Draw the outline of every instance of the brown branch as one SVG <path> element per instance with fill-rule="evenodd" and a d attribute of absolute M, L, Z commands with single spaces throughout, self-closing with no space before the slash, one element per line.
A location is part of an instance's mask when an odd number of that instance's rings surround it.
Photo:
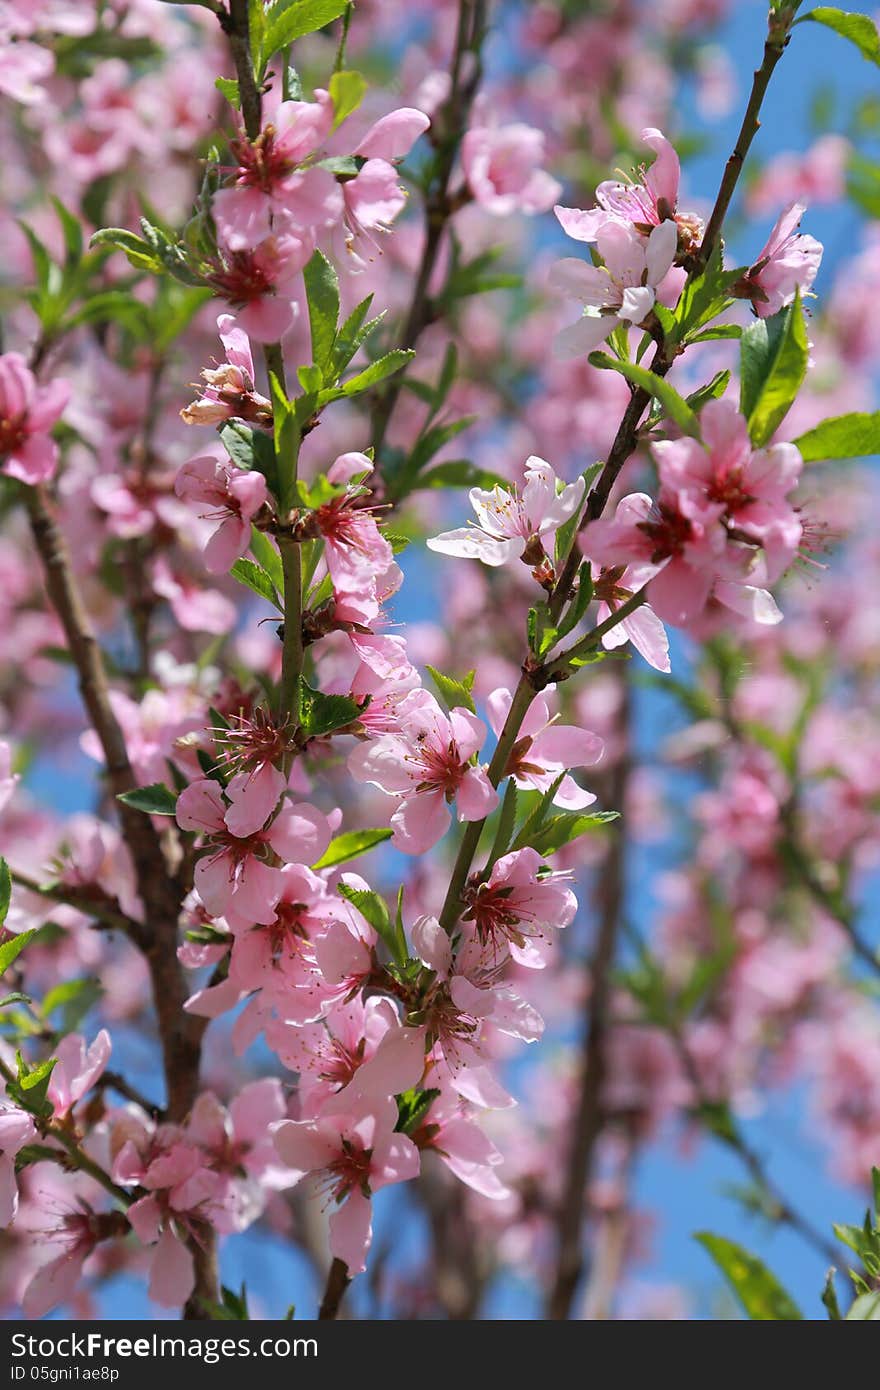
<path fill-rule="evenodd" d="M 590 989 L 587 999 L 582 1048 L 581 1075 L 563 1192 L 555 1216 L 557 1255 L 554 1283 L 548 1302 L 547 1318 L 559 1320 L 567 1318 L 584 1266 L 582 1235 L 584 1207 L 592 1176 L 596 1147 L 606 1120 L 602 1107 L 602 1092 L 607 1070 L 607 1046 L 611 1023 L 612 973 L 622 920 L 625 889 L 625 838 L 618 827 L 611 832 L 607 854 L 597 876 L 596 895 L 599 916 L 598 931 L 589 968 Z M 623 806 L 631 766 L 628 743 L 631 701 L 624 667 L 618 674 L 622 696 L 619 731 L 624 748 L 610 776 L 608 799 L 612 805 Z"/>
<path fill-rule="evenodd" d="M 459 0 L 458 22 L 450 69 L 450 94 L 436 120 L 431 136 L 436 147 L 435 165 L 424 208 L 425 242 L 407 317 L 397 347 L 406 350 L 414 349 L 423 331 L 432 321 L 434 312 L 429 295 L 429 289 L 449 221 L 457 209 L 456 200 L 450 193 L 450 185 L 459 147 L 468 124 L 471 108 L 482 77 L 480 53 L 487 26 L 488 0 Z M 371 444 L 378 460 L 403 384 L 403 373 L 399 373 L 375 396 L 371 424 Z M 465 72 L 465 62 L 470 54 L 470 70 Z"/>
<path fill-rule="evenodd" d="M 229 0 L 229 11 L 218 10 L 218 20 L 228 39 L 238 79 L 241 112 L 247 137 L 253 141 L 259 136 L 262 122 L 262 100 L 256 83 L 250 45 L 249 10 L 248 0 Z"/>
<path fill-rule="evenodd" d="M 329 1271 L 325 1288 L 318 1315 L 319 1320 L 334 1320 L 338 1315 L 343 1298 L 351 1281 L 346 1264 L 338 1258 L 334 1258 Z"/>
<path fill-rule="evenodd" d="M 147 960 L 163 1058 L 168 1119 L 179 1122 L 186 1116 L 198 1093 L 202 1034 L 198 1021 L 182 1008 L 189 992 L 177 956 L 177 935 L 182 889 L 167 865 L 158 836 L 149 817 L 120 801 L 118 807 L 123 837 L 132 856 L 139 894 L 144 905 L 145 922 L 128 928 L 129 934 Z M 109 785 L 115 797 L 137 786 L 121 730 L 112 709 L 104 660 L 75 579 L 64 539 L 55 522 L 44 487 L 23 489 L 34 542 L 42 562 L 49 599 L 62 625 L 78 677 L 80 693 L 90 721 L 101 743 Z M 212 1264 L 212 1240 L 207 1240 L 204 1246 L 192 1245 L 198 1276 L 197 1293 L 207 1301 L 217 1301 L 216 1267 Z"/>

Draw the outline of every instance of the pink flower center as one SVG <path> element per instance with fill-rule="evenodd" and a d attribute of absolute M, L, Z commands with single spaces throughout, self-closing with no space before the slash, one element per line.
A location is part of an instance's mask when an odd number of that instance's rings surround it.
<path fill-rule="evenodd" d="M 265 269 L 257 261 L 253 251 L 226 252 L 226 264 L 215 271 L 208 279 L 234 307 L 241 307 L 274 292 L 274 287 Z"/>
<path fill-rule="evenodd" d="M 21 446 L 26 437 L 26 416 L 22 414 L 12 417 L 0 418 L 0 456 L 11 453 Z"/>
<path fill-rule="evenodd" d="M 324 1169 L 319 1182 L 319 1189 L 327 1193 L 328 1199 L 340 1203 L 354 1190 L 359 1189 L 366 1197 L 370 1195 L 369 1182 L 372 1154 L 372 1149 L 365 1149 L 356 1141 L 343 1139 L 340 1154 Z"/>
<path fill-rule="evenodd" d="M 467 769 L 463 762 L 455 740 L 451 739 L 445 747 L 437 747 L 428 741 L 428 734 L 419 734 L 419 740 L 417 752 L 408 755 L 408 761 L 415 762 L 422 775 L 416 790 L 421 791 L 442 790 L 448 802 L 454 800 Z"/>
<path fill-rule="evenodd" d="M 257 188 L 270 195 L 277 184 L 295 168 L 295 163 L 277 147 L 275 127 L 268 124 L 253 143 L 243 140 L 233 146 L 234 152 L 239 161 L 238 183 L 250 187 Z"/>
<path fill-rule="evenodd" d="M 659 502 L 656 506 L 656 519 L 637 523 L 637 528 L 647 536 L 652 546 L 651 562 L 656 563 L 682 554 L 686 545 L 693 537 L 693 526 L 689 519 L 667 503 Z"/>

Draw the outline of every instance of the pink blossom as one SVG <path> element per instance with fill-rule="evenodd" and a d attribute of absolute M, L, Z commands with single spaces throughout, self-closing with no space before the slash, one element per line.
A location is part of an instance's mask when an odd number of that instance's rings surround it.
<path fill-rule="evenodd" d="M 225 916 L 231 925 L 272 924 L 283 883 L 279 870 L 265 861 L 270 849 L 286 860 L 315 862 L 326 849 L 332 834 L 326 817 L 307 804 L 297 806 L 285 805 L 267 828 L 266 822 L 277 804 L 283 780 L 268 778 L 255 784 L 242 773 L 233 778 L 225 795 L 218 783 L 208 778 L 190 784 L 178 798 L 176 815 L 180 828 L 206 835 L 208 853 L 200 858 L 195 869 L 195 885 L 208 911 L 215 916 Z"/>
<path fill-rule="evenodd" d="M 333 1109 L 348 1109 L 355 1099 L 382 1099 L 412 1089 L 420 1080 L 424 1065 L 424 1039 L 418 1030 L 402 1027 L 390 1000 L 373 997 L 365 1001 L 359 998 L 337 1003 L 322 1020 L 297 1027 L 276 1028 L 266 1036 L 284 1064 L 300 1075 L 299 1092 L 303 1115 L 327 1113 L 327 1103 L 333 1097 Z"/>
<path fill-rule="evenodd" d="M 721 506 L 725 520 L 763 549 L 767 582 L 774 582 L 793 560 L 802 536 L 802 524 L 796 511 L 786 499 L 798 483 L 802 467 L 801 455 L 793 444 L 777 444 L 753 452 L 746 421 L 731 400 L 723 399 L 709 402 L 701 414 L 702 443 L 690 438 L 658 442 L 653 449 L 662 483 L 682 496 L 688 492 L 697 503 Z"/>
<path fill-rule="evenodd" d="M 0 1102 L 0 1229 L 4 1229 L 12 1223 L 18 1211 L 18 1194 L 14 1159 L 19 1150 L 36 1139 L 37 1133 L 31 1116 L 7 1102 Z"/>
<path fill-rule="evenodd" d="M 549 282 L 552 287 L 585 304 L 585 311 L 581 319 L 558 334 L 553 348 L 563 358 L 578 356 L 594 349 L 620 324 L 641 324 L 652 311 L 657 295 L 657 289 L 672 267 L 677 248 L 677 226 L 670 218 L 653 227 L 646 242 L 632 226 L 615 218 L 608 218 L 598 228 L 595 241 L 604 264 L 597 267 L 586 261 L 570 258 L 557 262 L 550 272 Z"/>
<path fill-rule="evenodd" d="M 408 1137 L 394 1132 L 397 1121 L 397 1105 L 391 1097 L 385 1101 L 360 1101 L 347 1113 L 323 1115 L 312 1121 L 281 1121 L 275 1128 L 275 1144 L 282 1159 L 294 1172 L 294 1183 L 311 1173 L 318 1174 L 320 1188 L 335 1207 L 329 1219 L 331 1254 L 344 1262 L 351 1276 L 363 1272 L 371 1238 L 371 1195 L 389 1184 L 412 1179 L 419 1173 L 419 1152 Z"/>
<path fill-rule="evenodd" d="M 234 561 L 246 553 L 250 544 L 252 519 L 269 500 L 265 479 L 257 470 L 247 472 L 210 456 L 200 456 L 190 460 L 179 470 L 175 484 L 175 492 L 182 499 L 207 505 L 212 511 L 200 514 L 220 521 L 203 551 L 208 571 L 215 574 L 227 573 Z"/>
<path fill-rule="evenodd" d="M 56 1117 L 64 1117 L 72 1108 L 92 1087 L 105 1069 L 112 1050 L 111 1039 L 106 1030 L 102 1029 L 87 1049 L 84 1037 L 77 1034 L 69 1034 L 61 1040 L 56 1050 L 57 1060 L 49 1081 L 47 1094 Z"/>
<path fill-rule="evenodd" d="M 606 650 L 612 650 L 630 641 L 635 648 L 652 667 L 664 673 L 670 672 L 669 642 L 662 622 L 648 605 L 644 603 L 604 634 L 601 642 Z M 594 580 L 594 596 L 598 599 L 597 624 L 602 624 L 633 596 L 640 579 L 639 571 L 619 566 L 610 568 L 602 568 Z"/>
<path fill-rule="evenodd" d="M 777 221 L 764 247 L 736 290 L 751 299 L 755 314 L 763 318 L 774 315 L 794 300 L 797 289 L 803 295 L 810 289 L 817 275 L 823 252 L 822 244 L 809 235 L 800 234 L 797 229 L 806 210 L 805 204 L 796 202 L 785 209 Z"/>
<path fill-rule="evenodd" d="M 417 689 L 401 703 L 401 730 L 360 744 L 349 756 L 349 769 L 356 780 L 369 782 L 402 799 L 390 822 L 394 828 L 393 842 L 407 853 L 422 854 L 440 839 L 450 824 L 449 804 L 455 801 L 460 820 L 480 820 L 496 806 L 498 797 L 482 766 L 472 764 L 470 760 L 483 744 L 486 726 L 471 712 L 457 707 L 447 716 L 429 692 Z"/>
<path fill-rule="evenodd" d="M 272 403 L 255 391 L 255 376 L 253 360 L 247 334 L 237 327 L 232 315 L 221 315 L 217 322 L 220 337 L 226 352 L 226 363 L 213 368 L 204 368 L 201 374 L 206 385 L 197 400 L 181 411 L 181 417 L 186 423 L 194 425 L 218 425 L 223 421 L 235 417 L 263 426 L 272 426 Z"/>
<path fill-rule="evenodd" d="M 405 158 L 418 138 L 430 126 L 430 120 L 424 112 L 411 106 L 396 109 L 377 120 L 369 129 L 353 151 L 355 156 L 362 156 L 368 160 L 377 159 L 388 161 Z"/>
<path fill-rule="evenodd" d="M 211 273 L 210 282 L 229 303 L 240 329 L 260 343 L 273 342 L 283 337 L 293 324 L 298 308 L 294 298 L 299 288 L 299 275 L 314 250 L 312 240 L 285 233 L 270 236 L 239 251 L 230 250 L 222 254 Z"/>
<path fill-rule="evenodd" d="M 60 417 L 71 395 L 68 382 L 57 379 L 45 386 L 39 386 L 23 357 L 12 351 L 0 357 L 0 455 L 2 471 L 30 485 L 37 485 L 52 476 L 57 462 L 58 448 L 48 433 Z"/>
<path fill-rule="evenodd" d="M 546 963 L 544 948 L 554 930 L 569 926 L 577 910 L 577 900 L 567 885 L 573 875 L 566 871 L 552 871 L 542 864 L 540 856 L 534 849 L 526 847 L 503 856 L 495 863 L 488 878 L 472 880 L 465 892 L 466 909 L 462 920 L 482 945 L 490 948 L 497 959 L 503 960 L 508 952 L 520 965 L 541 969 Z"/>
<path fill-rule="evenodd" d="M 26 41 L 10 43 L 0 38 L 0 91 L 7 97 L 23 105 L 34 105 L 46 100 L 46 93 L 41 83 L 51 76 L 55 67 L 54 55 L 51 50 L 39 44 Z"/>
<path fill-rule="evenodd" d="M 432 1149 L 457 1178 L 482 1196 L 494 1201 L 509 1198 L 511 1193 L 501 1180 L 496 1170 L 504 1161 L 502 1153 L 480 1127 L 470 1110 L 457 1094 L 441 1092 L 428 1109 L 423 1128 L 413 1136 L 421 1150 Z"/>
<path fill-rule="evenodd" d="M 561 226 L 567 235 L 578 241 L 596 242 L 602 229 L 616 221 L 628 222 L 641 236 L 650 237 L 652 230 L 668 220 L 674 221 L 677 231 L 676 255 L 694 250 L 703 232 L 700 218 L 678 212 L 680 165 L 676 150 L 658 129 L 646 128 L 641 133 L 641 140 L 656 152 L 656 158 L 649 168 L 640 168 L 641 182 L 622 183 L 614 180 L 600 183 L 596 193 L 598 207 L 589 211 L 560 207 L 554 209 Z"/>
<path fill-rule="evenodd" d="M 536 1010 L 505 984 L 498 984 L 498 965 L 491 947 L 474 938 L 467 939 L 456 949 L 435 917 L 423 916 L 414 923 L 410 934 L 414 952 L 437 976 L 422 1004 L 428 1039 L 433 1040 L 450 1071 L 452 1084 L 459 1093 L 483 1106 L 486 1102 L 462 1084 L 462 1074 L 471 1068 L 479 1068 L 486 1058 L 485 1024 L 491 1024 L 500 1031 L 527 1042 L 536 1042 L 544 1030 L 543 1020 Z"/>
<path fill-rule="evenodd" d="M 768 590 L 748 582 L 751 571 L 760 558 L 754 548 L 730 541 L 718 522 L 723 510 L 719 504 L 700 504 L 691 493 L 678 494 L 664 488 L 656 504 L 644 493 L 631 494 L 620 501 L 614 517 L 591 522 L 581 537 L 582 550 L 592 561 L 611 566 L 624 562 L 628 567 L 628 581 L 637 592 L 647 585 L 650 604 L 661 621 L 684 627 L 700 615 L 711 598 L 762 625 L 780 622 L 781 614 Z M 764 577 L 759 564 L 757 574 Z"/>
<path fill-rule="evenodd" d="M 575 726 L 559 725 L 551 714 L 546 698 L 539 694 L 532 702 L 521 725 L 519 737 L 511 755 L 505 774 L 513 776 L 518 788 L 545 791 L 564 773 L 554 796 L 554 803 L 571 810 L 582 809 L 596 801 L 595 795 L 582 789 L 568 774 L 568 768 L 594 765 L 602 756 L 604 744 L 598 736 Z M 489 694 L 486 705 L 490 723 L 495 735 L 500 735 L 512 702 L 511 693 L 502 686 Z"/>
<path fill-rule="evenodd" d="M 470 489 L 469 498 L 477 517 L 477 523 L 427 539 L 427 546 L 438 553 L 479 559 L 486 564 L 497 567 L 519 557 L 535 567 L 548 553 L 552 560 L 556 531 L 579 510 L 586 486 L 583 477 L 561 487 L 550 464 L 535 456 L 526 459 L 525 472 L 526 481 L 521 493 L 517 488 L 508 489 L 498 485 L 491 490 L 476 488 Z"/>
<path fill-rule="evenodd" d="M 205 632 L 220 635 L 228 633 L 234 628 L 237 616 L 234 604 L 224 595 L 215 590 L 206 589 L 183 574 L 175 574 L 165 556 L 159 554 L 151 566 L 150 575 L 154 592 L 167 601 L 178 624 L 184 631 Z"/>
<path fill-rule="evenodd" d="M 515 212 L 540 213 L 549 210 L 562 191 L 561 185 L 544 170 L 546 138 L 543 131 L 520 123 L 494 128 L 486 126 L 474 127 L 467 132 L 462 143 L 462 164 L 469 188 L 477 202 L 489 212 L 498 216 L 509 216 Z"/>
<path fill-rule="evenodd" d="M 333 126 L 334 106 L 327 92 L 318 89 L 315 102 L 287 101 L 279 104 L 272 120 L 253 143 L 242 135 L 232 146 L 239 161 L 232 185 L 219 190 L 213 197 L 212 210 L 221 239 L 231 252 L 244 252 L 273 233 L 291 233 L 312 243 L 315 230 L 333 225 L 342 213 L 342 196 L 334 177 L 325 169 L 298 167 L 321 146 Z"/>

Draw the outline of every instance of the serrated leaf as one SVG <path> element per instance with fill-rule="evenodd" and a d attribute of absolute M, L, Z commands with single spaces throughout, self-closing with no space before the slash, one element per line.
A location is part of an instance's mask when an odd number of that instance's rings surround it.
<path fill-rule="evenodd" d="M 352 71 L 335 71 L 330 78 L 328 85 L 329 94 L 333 102 L 334 110 L 333 128 L 334 132 L 361 104 L 366 93 L 368 85 L 366 80 L 360 72 Z"/>
<path fill-rule="evenodd" d="M 334 837 L 324 854 L 312 867 L 316 870 L 330 868 L 358 857 L 390 839 L 393 833 L 391 827 L 384 827 L 346 832 Z"/>
<path fill-rule="evenodd" d="M 331 359 L 336 334 L 339 311 L 339 284 L 335 269 L 321 251 L 316 250 L 303 272 L 307 296 L 313 362 L 322 370 L 322 378 Z"/>
<path fill-rule="evenodd" d="M 700 1232 L 695 1237 L 716 1263 L 742 1304 L 751 1320 L 802 1320 L 802 1314 L 790 1296 L 763 1262 L 736 1243 L 707 1232 Z"/>
<path fill-rule="evenodd" d="M 819 7 L 798 18 L 795 23 L 810 21 L 818 23 L 834 31 L 854 44 L 866 59 L 875 65 L 880 67 L 880 37 L 876 24 L 868 15 L 843 11 L 832 7 Z"/>
<path fill-rule="evenodd" d="M 233 107 L 236 111 L 240 109 L 240 98 L 239 85 L 236 79 L 221 77 L 215 78 L 215 87 Z"/>
<path fill-rule="evenodd" d="M 165 816 L 175 816 L 177 795 L 163 783 L 156 783 L 118 795 L 117 799 L 134 808 L 147 814 Z"/>
<path fill-rule="evenodd" d="M 360 889 L 341 882 L 338 886 L 339 893 L 357 909 L 374 929 L 389 951 L 394 961 L 401 966 L 406 963 L 406 950 L 402 951 L 398 934 L 391 920 L 387 905 L 382 897 L 371 890 Z"/>
<path fill-rule="evenodd" d="M 343 383 L 340 389 L 345 397 L 355 396 L 383 381 L 403 368 L 415 355 L 414 350 L 402 349 L 393 349 L 363 370 Z"/>
<path fill-rule="evenodd" d="M 565 846 L 583 835 L 601 828 L 619 818 L 619 812 L 611 811 L 591 814 L 575 812 L 561 812 L 550 817 L 530 838 L 529 843 L 542 857 L 549 857 Z"/>
<path fill-rule="evenodd" d="M 275 546 L 266 534 L 252 526 L 250 548 L 255 561 L 266 574 L 279 592 L 283 591 L 283 568 L 280 555 Z"/>
<path fill-rule="evenodd" d="M 806 374 L 809 351 L 799 290 L 792 305 L 769 319 L 757 319 L 743 334 L 740 346 L 740 370 L 741 380 L 740 407 L 748 422 L 750 436 L 756 448 L 764 447 L 791 407 Z"/>
<path fill-rule="evenodd" d="M 122 252 L 134 268 L 154 274 L 161 274 L 163 267 L 160 259 L 147 241 L 126 229 L 120 228 L 104 228 L 94 233 L 90 240 L 90 247 L 107 246 Z"/>
<path fill-rule="evenodd" d="M 880 411 L 874 412 L 856 412 L 827 419 L 792 441 L 800 452 L 805 463 L 870 456 L 880 453 Z"/>
<path fill-rule="evenodd" d="M 456 707 L 463 707 L 475 713 L 476 709 L 472 694 L 474 671 L 469 672 L 467 677 L 462 681 L 445 675 L 431 665 L 425 666 L 442 700 L 450 711 Z"/>
<path fill-rule="evenodd" d="M 36 929 L 31 929 L 20 933 L 4 943 L 0 947 L 0 977 L 8 969 L 24 949 L 35 934 Z"/>
<path fill-rule="evenodd" d="M 270 577 L 260 565 L 246 558 L 240 558 L 234 562 L 230 572 L 233 577 L 252 591 L 275 606 L 279 611 L 283 611 L 283 606 Z"/>
<path fill-rule="evenodd" d="M 301 726 L 307 737 L 313 738 L 325 736 L 356 721 L 362 709 L 362 705 L 350 697 L 336 694 L 328 694 L 312 688 L 304 679 L 301 683 Z"/>
<path fill-rule="evenodd" d="M 589 362 L 596 368 L 614 370 L 658 400 L 668 416 L 688 435 L 699 439 L 699 423 L 696 415 L 682 396 L 666 381 L 649 370 L 633 363 L 620 361 L 603 352 L 594 352 L 589 355 Z"/>
<path fill-rule="evenodd" d="M 305 35 L 318 31 L 342 15 L 347 7 L 348 0 L 291 0 L 280 0 L 266 12 L 266 24 L 262 47 L 262 67 L 264 68 L 274 54 Z"/>

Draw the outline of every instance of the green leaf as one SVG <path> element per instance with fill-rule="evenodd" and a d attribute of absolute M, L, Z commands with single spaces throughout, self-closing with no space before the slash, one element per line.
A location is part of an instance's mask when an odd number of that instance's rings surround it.
<path fill-rule="evenodd" d="M 855 45 L 866 59 L 880 67 L 880 38 L 875 22 L 867 15 L 843 11 L 832 7 L 819 7 L 801 16 L 795 23 L 811 21 L 824 25 L 848 40 Z"/>
<path fill-rule="evenodd" d="M 6 859 L 0 856 L 0 927 L 5 922 L 9 908 L 11 896 L 11 875 Z"/>
<path fill-rule="evenodd" d="M 880 1320 L 880 1292 L 867 1292 L 856 1298 L 848 1310 L 846 1316 L 846 1320 Z"/>
<path fill-rule="evenodd" d="M 880 453 L 880 411 L 874 412 L 856 412 L 841 416 L 828 418 L 793 441 L 800 452 L 805 463 L 870 456 Z"/>
<path fill-rule="evenodd" d="M 6 971 L 26 946 L 35 933 L 36 929 L 21 932 L 0 946 L 0 976 Z"/>
<path fill-rule="evenodd" d="M 576 812 L 562 812 L 552 816 L 536 831 L 529 838 L 528 843 L 543 857 L 548 857 L 581 836 L 601 828 L 619 818 L 619 812 L 607 811 L 590 814 Z M 518 838 L 515 847 L 520 847 Z"/>
<path fill-rule="evenodd" d="M 65 249 L 65 266 L 67 270 L 72 270 L 78 265 L 82 258 L 83 252 L 83 239 L 82 228 L 78 218 L 64 207 L 57 197 L 52 196 L 51 200 L 61 225 Z"/>
<path fill-rule="evenodd" d="M 433 1102 L 440 1094 L 439 1088 L 423 1090 L 412 1089 L 397 1096 L 398 1120 L 395 1127 L 396 1131 L 409 1135 L 420 1128 Z"/>
<path fill-rule="evenodd" d="M 390 839 L 394 832 L 388 827 L 344 832 L 333 839 L 322 857 L 312 867 L 316 870 L 330 868 L 363 855 L 378 845 Z"/>
<path fill-rule="evenodd" d="M 348 364 L 362 344 L 383 319 L 384 313 L 366 323 L 366 317 L 372 303 L 372 293 L 359 303 L 341 326 L 336 336 L 333 355 L 333 365 L 337 377 Z"/>
<path fill-rule="evenodd" d="M 274 441 L 271 436 L 260 430 L 255 430 L 240 421 L 231 421 L 222 426 L 219 432 L 223 444 L 236 466 L 246 470 L 254 469 L 264 476 L 270 489 L 275 496 L 279 496 L 280 488 Z"/>
<path fill-rule="evenodd" d="M 721 248 L 716 246 L 703 273 L 687 282 L 676 307 L 672 335 L 677 342 L 693 342 L 703 336 L 699 331 L 714 318 L 728 308 L 731 302 L 729 290 L 745 273 L 743 268 L 723 271 Z M 716 336 L 721 336 L 720 329 L 731 327 L 719 325 L 717 330 L 713 330 Z M 732 336 L 738 336 L 738 328 Z"/>
<path fill-rule="evenodd" d="M 834 1283 L 834 1269 L 829 1269 L 820 1299 L 828 1312 L 829 1320 L 841 1320 L 842 1316 Z"/>
<path fill-rule="evenodd" d="M 509 486 L 509 480 L 488 470 L 479 467 L 464 459 L 444 461 L 418 477 L 414 485 L 414 490 L 442 488 L 463 488 L 477 487 L 490 490 L 497 486 Z"/>
<path fill-rule="evenodd" d="M 337 71 L 332 74 L 328 84 L 328 90 L 334 106 L 334 119 L 332 128 L 334 131 L 360 106 L 368 87 L 366 80 L 361 73 L 354 71 Z"/>
<path fill-rule="evenodd" d="M 138 810 L 150 815 L 175 816 L 177 798 L 175 793 L 161 782 L 117 795 L 117 799 Z"/>
<path fill-rule="evenodd" d="M 497 861 L 507 853 L 512 841 L 517 817 L 518 795 L 515 780 L 511 777 L 507 782 L 492 847 L 481 875 L 486 879 Z"/>
<path fill-rule="evenodd" d="M 326 368 L 330 364 L 336 333 L 339 310 L 339 284 L 335 269 L 322 253 L 316 250 L 303 272 L 307 295 L 313 362 L 322 370 L 322 376 L 326 379 Z"/>
<path fill-rule="evenodd" d="M 342 384 L 341 390 L 345 397 L 355 396 L 372 387 L 403 368 L 415 355 L 414 350 L 404 349 L 393 349 Z"/>
<path fill-rule="evenodd" d="M 283 606 L 270 575 L 258 564 L 246 558 L 240 558 L 234 562 L 230 572 L 234 578 L 247 587 L 253 592 L 274 605 L 279 611 L 283 611 Z"/>
<path fill-rule="evenodd" d="M 136 269 L 154 274 L 162 274 L 162 262 L 145 240 L 128 230 L 121 228 L 104 228 L 95 232 L 90 239 L 90 247 L 107 246 L 123 252 L 131 265 Z"/>
<path fill-rule="evenodd" d="M 687 398 L 688 405 L 697 413 L 711 400 L 720 398 L 724 393 L 730 381 L 731 375 L 730 369 L 718 372 L 708 383 L 691 394 Z"/>
<path fill-rule="evenodd" d="M 382 897 L 371 890 L 355 888 L 345 883 L 339 883 L 338 888 L 340 895 L 347 899 L 364 917 L 377 933 L 388 949 L 396 962 L 401 965 L 406 963 L 406 951 L 401 956 L 400 945 L 395 929 L 392 925 L 387 905 Z"/>
<path fill-rule="evenodd" d="M 263 69 L 275 53 L 303 36 L 320 30 L 344 13 L 349 0 L 291 0 L 278 0 L 266 13 L 266 28 L 262 45 L 262 65 Z"/>
<path fill-rule="evenodd" d="M 239 85 L 236 79 L 221 77 L 215 78 L 215 86 L 234 109 L 240 110 L 240 98 Z"/>
<path fill-rule="evenodd" d="M 471 670 L 462 682 L 445 675 L 432 666 L 427 664 L 426 668 L 442 700 L 450 711 L 456 707 L 463 707 L 475 713 L 476 709 L 472 694 L 472 688 L 475 675 L 475 671 Z"/>
<path fill-rule="evenodd" d="M 350 697 L 336 694 L 329 695 L 311 687 L 304 679 L 301 683 L 301 726 L 307 737 L 313 738 L 325 736 L 356 721 L 361 713 L 362 705 Z"/>
<path fill-rule="evenodd" d="M 742 1304 L 751 1320 L 802 1320 L 802 1314 L 789 1295 L 774 1276 L 759 1259 L 734 1242 L 707 1232 L 701 1232 L 694 1237 L 708 1252 L 724 1275 Z"/>
<path fill-rule="evenodd" d="M 747 419 L 752 443 L 759 448 L 767 443 L 791 407 L 806 373 L 809 351 L 799 290 L 792 305 L 769 319 L 757 319 L 743 334 L 741 341 L 741 378 L 740 409 Z"/>
<path fill-rule="evenodd" d="M 595 368 L 615 370 L 658 400 L 668 416 L 687 434 L 699 438 L 699 424 L 696 415 L 689 405 L 669 383 L 649 370 L 633 363 L 620 361 L 603 352 L 594 352 L 589 355 L 589 361 Z"/>
<path fill-rule="evenodd" d="M 307 398 L 301 398 L 294 404 L 288 400 L 274 372 L 269 372 L 269 383 L 273 414 L 273 440 L 274 462 L 279 510 L 282 516 L 286 515 L 292 503 L 295 484 L 301 435 L 298 420 L 298 409 Z M 310 409 L 305 413 L 311 414 Z"/>
<path fill-rule="evenodd" d="M 42 1115 L 52 1110 L 47 1098 L 48 1085 L 58 1058 L 50 1058 L 31 1067 L 25 1062 L 20 1052 L 16 1052 L 17 1070 L 17 1082 L 7 1082 L 7 1088 L 16 1100 L 26 1109 L 32 1113 Z"/>
<path fill-rule="evenodd" d="M 251 536 L 250 549 L 256 561 L 268 576 L 279 592 L 283 590 L 283 568 L 279 552 L 265 533 L 253 526 Z"/>

